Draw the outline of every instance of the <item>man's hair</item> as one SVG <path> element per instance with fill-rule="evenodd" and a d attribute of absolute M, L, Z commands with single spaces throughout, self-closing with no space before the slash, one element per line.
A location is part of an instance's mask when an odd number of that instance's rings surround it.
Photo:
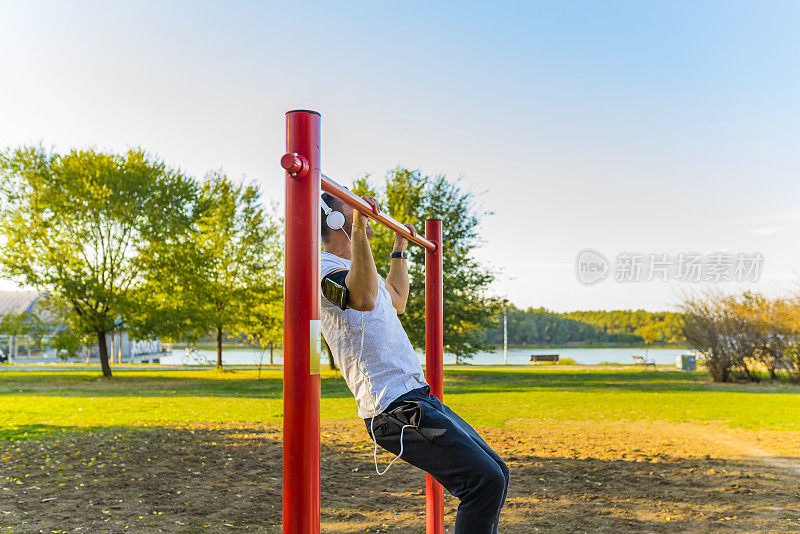
<path fill-rule="evenodd" d="M 321 195 L 322 200 L 334 211 L 341 211 L 341 209 L 344 204 L 341 200 L 326 192 Z M 327 241 L 332 231 L 327 225 L 325 212 L 321 207 L 321 217 L 320 221 L 321 225 L 321 235 L 323 242 Z"/>

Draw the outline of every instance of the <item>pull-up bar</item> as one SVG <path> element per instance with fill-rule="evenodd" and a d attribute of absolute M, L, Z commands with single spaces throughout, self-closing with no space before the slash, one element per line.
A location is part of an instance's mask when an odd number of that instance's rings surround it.
<path fill-rule="evenodd" d="M 431 388 L 431 393 L 442 400 L 443 386 L 443 347 L 442 224 L 439 219 L 428 219 L 425 224 L 426 236 L 421 237 L 388 215 L 374 211 L 370 204 L 320 172 L 320 113 L 308 110 L 294 110 L 286 113 L 286 153 L 281 159 L 281 165 L 286 171 L 286 223 L 284 306 L 284 414 L 283 437 L 283 533 L 288 534 L 320 534 L 320 359 L 321 355 L 319 254 L 320 250 L 320 191 L 325 191 L 376 221 L 425 248 L 426 380 Z M 428 474 L 426 484 L 427 534 L 443 534 L 443 487 Z"/>
<path fill-rule="evenodd" d="M 362 198 L 356 195 L 324 174 L 320 173 L 322 190 L 341 200 L 363 214 L 379 222 L 388 228 L 431 251 L 435 251 L 437 245 L 413 232 L 390 216 L 381 212 L 375 212 L 373 207 Z M 286 153 L 281 160 L 281 166 L 294 177 L 300 174 L 307 167 L 307 160 L 296 153 Z"/>
<path fill-rule="evenodd" d="M 436 244 L 412 232 L 404 225 L 398 222 L 390 216 L 381 212 L 376 213 L 371 205 L 361 198 L 351 192 L 324 174 L 321 174 L 321 185 L 323 190 L 345 202 L 355 209 L 361 212 L 399 234 L 431 251 L 435 251 L 437 246 Z"/>

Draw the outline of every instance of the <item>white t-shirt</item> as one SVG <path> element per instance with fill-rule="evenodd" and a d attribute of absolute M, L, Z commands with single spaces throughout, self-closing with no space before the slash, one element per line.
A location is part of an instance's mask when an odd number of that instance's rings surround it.
<path fill-rule="evenodd" d="M 322 332 L 349 388 L 354 395 L 360 417 L 366 419 L 380 413 L 393 401 L 407 392 L 427 385 L 418 356 L 411 344 L 399 320 L 383 279 L 379 277 L 379 287 L 375 308 L 371 311 L 363 312 L 351 309 L 342 310 L 322 295 L 321 302 L 321 324 Z M 351 261 L 322 251 L 320 275 L 322 279 L 331 272 L 343 269 L 350 269 Z M 363 318 L 363 352 L 360 357 L 362 329 L 362 312 Z"/>

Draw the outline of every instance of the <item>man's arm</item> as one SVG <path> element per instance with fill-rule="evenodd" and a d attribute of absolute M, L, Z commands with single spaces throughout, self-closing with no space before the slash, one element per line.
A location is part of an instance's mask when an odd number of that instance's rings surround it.
<path fill-rule="evenodd" d="M 366 233 L 366 225 L 369 219 L 357 211 L 353 211 L 353 223 L 351 239 L 351 266 L 345 280 L 349 293 L 348 307 L 360 311 L 372 311 L 375 307 L 379 287 L 377 271 Z M 377 208 L 375 200 L 370 197 L 364 199 Z"/>
<path fill-rule="evenodd" d="M 407 303 L 409 292 L 409 284 L 407 260 L 403 258 L 393 258 L 391 261 L 389 274 L 386 278 L 386 286 L 391 298 L 392 303 L 398 314 L 403 314 Z M 395 235 L 395 243 L 393 248 L 393 252 L 404 252 L 407 248 L 407 239 L 397 233 Z M 406 225 L 413 234 L 417 233 L 412 225 L 408 224 Z"/>

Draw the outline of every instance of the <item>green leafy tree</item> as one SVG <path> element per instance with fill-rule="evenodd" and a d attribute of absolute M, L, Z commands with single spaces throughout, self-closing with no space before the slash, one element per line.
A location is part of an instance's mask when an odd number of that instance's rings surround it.
<path fill-rule="evenodd" d="M 68 302 L 48 294 L 43 296 L 36 304 L 34 311 L 44 328 L 42 330 L 46 337 L 47 346 L 55 350 L 56 356 L 64 361 L 80 355 L 83 348 L 93 342 L 94 337 L 91 331 L 81 330 L 85 326 Z"/>
<path fill-rule="evenodd" d="M 281 346 L 283 341 L 283 287 L 282 280 L 275 274 L 276 282 L 264 288 L 264 292 L 256 300 L 253 307 L 245 310 L 239 328 L 242 333 L 246 335 L 248 342 L 252 345 L 263 350 L 270 349 L 270 364 L 273 364 L 273 356 L 275 347 Z"/>
<path fill-rule="evenodd" d="M 638 328 L 636 332 L 643 340 L 645 344 L 645 359 L 649 354 L 649 348 L 655 342 L 663 339 L 664 330 L 663 325 L 656 323 L 651 323 Z"/>
<path fill-rule="evenodd" d="M 0 154 L 0 173 L 2 200 L 0 211 L 0 233 L 4 239 L 1 248 L 3 273 L 22 284 L 47 292 L 69 303 L 76 316 L 80 332 L 92 332 L 97 340 L 103 375 L 111 378 L 106 333 L 114 328 L 114 320 L 134 314 L 143 305 L 134 298 L 158 251 L 166 248 L 189 229 L 193 221 L 197 195 L 197 182 L 137 148 L 122 155 L 100 152 L 93 149 L 72 151 L 63 155 L 48 152 L 40 147 L 23 147 Z"/>
<path fill-rule="evenodd" d="M 167 343 L 185 342 L 191 344 L 209 332 L 210 328 L 201 290 L 207 271 L 213 267 L 207 250 L 198 243 L 198 228 L 195 220 L 191 231 L 176 237 L 170 245 L 156 251 L 153 257 L 152 266 L 145 281 L 135 288 L 137 301 L 144 303 L 125 323 L 130 335 L 137 338 L 156 337 Z M 199 198 L 198 203 L 198 214 L 206 210 L 207 198 Z"/>
<path fill-rule="evenodd" d="M 472 253 L 479 243 L 479 224 L 482 216 L 488 214 L 478 208 L 473 194 L 462 189 L 457 182 L 452 182 L 443 175 L 425 176 L 419 171 L 398 167 L 388 172 L 386 179 L 380 188 L 374 187 L 367 176 L 355 181 L 354 193 L 364 196 L 370 195 L 378 199 L 382 209 L 400 221 L 413 224 L 423 236 L 425 219 L 437 218 L 442 220 L 443 232 L 443 244 L 444 350 L 455 355 L 458 362 L 470 358 L 477 352 L 488 347 L 477 337 L 481 331 L 496 322 L 496 315 L 501 309 L 500 299 L 488 295 L 488 288 L 495 276 L 475 260 Z M 410 292 L 408 304 L 400 319 L 413 345 L 419 348 L 424 347 L 425 317 L 424 311 L 425 249 L 411 245 L 409 262 Z M 389 256 L 394 242 L 393 232 L 376 224 L 375 236 L 371 244 L 377 267 L 384 275 L 388 273 L 390 262 Z"/>
<path fill-rule="evenodd" d="M 63 360 L 79 356 L 82 348 L 91 342 L 90 333 L 79 331 L 81 325 L 78 317 L 67 303 L 46 293 L 36 301 L 33 310 L 17 313 L 4 314 L 0 320 L 0 332 L 16 336 L 28 336 L 35 345 L 41 346 L 45 345 L 55 350 L 57 356 Z"/>
<path fill-rule="evenodd" d="M 191 341 L 210 332 L 215 337 L 217 353 L 217 367 L 222 368 L 222 344 L 225 336 L 234 337 L 244 333 L 252 342 L 268 345 L 278 340 L 282 331 L 281 280 L 280 276 L 281 256 L 277 221 L 261 205 L 259 188 L 255 185 L 236 184 L 222 173 L 210 173 L 201 185 L 200 198 L 201 211 L 189 235 L 159 266 L 160 282 L 154 279 L 151 283 L 157 287 L 153 298 L 161 303 L 161 313 L 170 319 L 160 327 L 163 335 L 170 338 L 182 336 Z M 156 316 L 142 319 L 144 324 L 151 324 L 160 318 Z"/>
<path fill-rule="evenodd" d="M 7 313 L 0 318 L 0 331 L 4 334 L 15 336 L 30 336 L 39 341 L 47 331 L 46 325 L 36 314 L 28 312 L 20 312 L 18 313 Z"/>
<path fill-rule="evenodd" d="M 36 314 L 32 312 L 23 311 L 18 313 L 13 312 L 3 315 L 0 319 L 0 333 L 16 337 L 25 336 L 32 340 L 34 345 L 40 344 L 43 338 L 49 331 L 47 324 Z"/>
<path fill-rule="evenodd" d="M 327 352 L 328 358 L 328 365 L 331 370 L 336 370 L 337 368 L 332 352 L 328 343 L 324 336 L 321 337 L 323 351 Z"/>

